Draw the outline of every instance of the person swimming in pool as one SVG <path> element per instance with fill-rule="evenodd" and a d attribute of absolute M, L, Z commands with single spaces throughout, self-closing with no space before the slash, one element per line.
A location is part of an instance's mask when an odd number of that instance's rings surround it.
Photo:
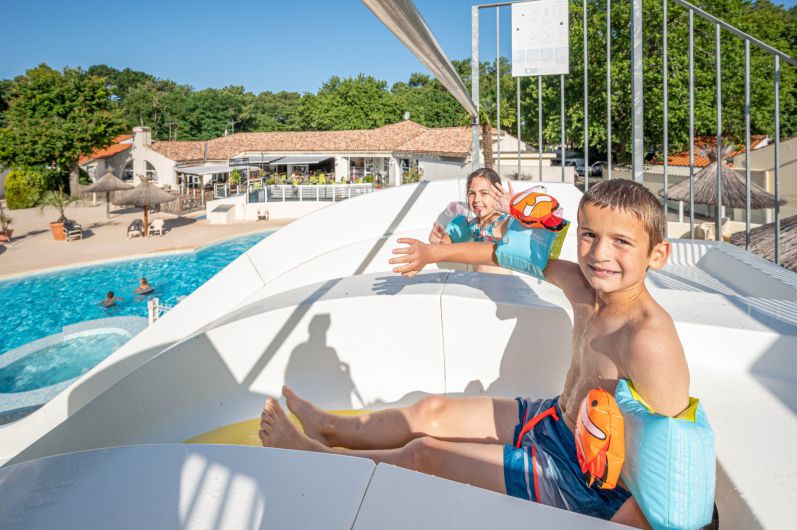
<path fill-rule="evenodd" d="M 113 291 L 109 291 L 107 294 L 105 299 L 98 304 L 99 306 L 107 309 L 108 308 L 115 306 L 117 302 L 121 302 L 124 300 L 120 297 L 116 297 Z"/>
<path fill-rule="evenodd" d="M 689 406 L 689 368 L 671 316 L 652 298 L 645 284 L 646 271 L 662 269 L 670 255 L 670 243 L 664 238 L 665 212 L 657 198 L 641 184 L 619 178 L 598 183 L 584 194 L 577 210 L 577 263 L 551 258 L 544 270 L 544 279 L 563 290 L 573 309 L 572 360 L 560 395 L 550 399 L 428 396 L 409 406 L 354 416 L 335 416 L 302 399 L 288 387 L 282 388 L 288 407 L 302 422 L 304 433 L 295 428 L 276 399 L 268 398 L 262 411 L 259 435 L 264 446 L 358 456 L 431 474 L 529 500 L 641 528 L 650 527 L 637 503 L 621 483 L 613 490 L 589 488 L 580 469 L 573 432 L 580 403 L 592 388 L 601 387 L 612 395 L 620 379 L 629 379 L 653 410 L 667 416 L 676 416 Z M 414 276 L 430 263 L 449 262 L 497 265 L 496 244 L 489 242 L 469 242 L 453 244 L 427 244 L 403 237 L 390 262 L 404 276 Z M 496 186 L 493 192 L 494 210 L 508 213 L 511 197 Z"/>
<path fill-rule="evenodd" d="M 134 291 L 135 294 L 145 295 L 154 292 L 155 288 L 150 285 L 145 277 L 141 277 L 139 281 L 139 285 Z"/>

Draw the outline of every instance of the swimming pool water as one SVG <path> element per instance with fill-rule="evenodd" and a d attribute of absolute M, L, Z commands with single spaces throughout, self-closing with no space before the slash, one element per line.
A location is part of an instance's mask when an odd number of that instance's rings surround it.
<path fill-rule="evenodd" d="M 64 326 L 107 316 L 147 316 L 147 297 L 133 294 L 140 277 L 146 277 L 155 290 L 151 296 L 158 297 L 161 304 L 174 305 L 195 290 L 245 251 L 272 233 L 260 232 L 223 241 L 192 252 L 133 259 L 0 281 L 0 354 L 34 340 L 62 331 Z M 97 306 L 109 290 L 122 299 L 115 307 L 105 309 Z"/>
<path fill-rule="evenodd" d="M 120 330 L 107 329 L 81 333 L 70 336 L 64 340 L 36 351 L 0 369 L 0 394 L 7 393 L 25 392 L 53 385 L 78 377 L 98 364 L 131 338 L 130 334 Z"/>

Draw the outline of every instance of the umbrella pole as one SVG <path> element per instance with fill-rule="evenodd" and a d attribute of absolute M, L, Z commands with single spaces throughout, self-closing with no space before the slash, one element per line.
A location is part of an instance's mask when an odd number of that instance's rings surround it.
<path fill-rule="evenodd" d="M 143 208 L 144 208 L 144 237 L 148 237 L 148 206 L 145 205 Z"/>
<path fill-rule="evenodd" d="M 110 219 L 110 192 L 106 192 L 106 219 Z"/>

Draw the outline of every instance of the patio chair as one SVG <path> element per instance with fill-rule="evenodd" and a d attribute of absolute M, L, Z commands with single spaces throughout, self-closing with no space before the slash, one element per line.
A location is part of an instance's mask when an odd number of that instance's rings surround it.
<path fill-rule="evenodd" d="M 150 237 L 156 232 L 161 236 L 163 236 L 164 230 L 164 225 L 165 223 L 163 219 L 155 219 L 150 224 L 148 233 Z"/>
<path fill-rule="evenodd" d="M 63 230 L 64 236 L 66 241 L 72 241 L 78 239 L 82 239 L 83 232 L 82 231 L 82 226 L 76 222 L 67 220 L 63 224 Z"/>
<path fill-rule="evenodd" d="M 127 238 L 136 237 L 143 237 L 144 225 L 142 219 L 136 219 L 131 222 L 127 229 Z"/>

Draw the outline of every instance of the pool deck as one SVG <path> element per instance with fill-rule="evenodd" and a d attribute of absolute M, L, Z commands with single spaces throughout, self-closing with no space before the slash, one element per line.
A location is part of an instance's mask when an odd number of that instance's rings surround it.
<path fill-rule="evenodd" d="M 162 218 L 166 221 L 164 236 L 126 239 L 126 228 L 135 219 L 143 219 L 143 210 L 136 208 L 112 208 L 110 220 L 106 219 L 104 202 L 98 201 L 95 207 L 89 201 L 79 206 L 70 206 L 65 212 L 67 217 L 81 224 L 84 230 L 84 239 L 70 242 L 54 241 L 48 224 L 59 215 L 52 209 L 45 210 L 44 214 L 37 208 L 5 211 L 12 218 L 13 244 L 0 243 L 0 279 L 38 271 L 136 256 L 193 249 L 226 238 L 280 227 L 290 223 L 293 219 L 282 219 L 266 222 L 245 222 L 222 225 L 211 225 L 204 219 L 196 219 L 203 211 L 181 217 L 164 213 L 150 214 L 149 219 Z"/>

